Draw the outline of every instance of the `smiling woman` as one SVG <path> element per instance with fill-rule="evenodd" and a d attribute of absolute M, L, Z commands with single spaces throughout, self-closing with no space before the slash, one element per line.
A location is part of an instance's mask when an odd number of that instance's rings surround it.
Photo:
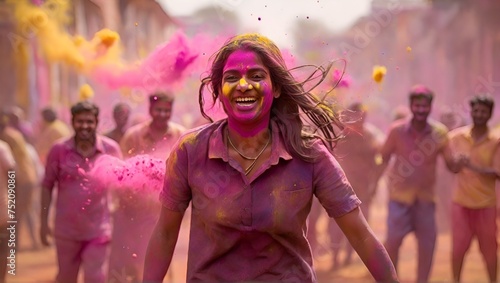
<path fill-rule="evenodd" d="M 210 75 L 203 80 L 200 89 L 200 108 L 204 117 L 211 119 L 204 112 L 203 92 L 207 89 L 211 92 L 213 100 L 222 102 L 227 118 L 192 130 L 179 139 L 167 161 L 164 186 L 159 198 L 163 205 L 159 220 L 150 241 L 145 262 L 144 282 L 161 282 L 170 264 L 185 210 L 191 202 L 192 213 L 188 261 L 187 282 L 237 282 L 241 281 L 304 282 L 316 282 L 310 247 L 306 238 L 308 217 L 313 197 L 317 197 L 330 216 L 336 220 L 377 281 L 397 282 L 395 270 L 382 244 L 377 240 L 358 207 L 360 203 L 342 170 L 326 145 L 334 142 L 336 138 L 334 127 L 338 122 L 332 108 L 304 90 L 287 69 L 279 49 L 271 40 L 258 34 L 244 34 L 231 39 L 214 55 Z M 311 132 L 304 134 L 306 124 L 303 117 L 311 121 Z"/>

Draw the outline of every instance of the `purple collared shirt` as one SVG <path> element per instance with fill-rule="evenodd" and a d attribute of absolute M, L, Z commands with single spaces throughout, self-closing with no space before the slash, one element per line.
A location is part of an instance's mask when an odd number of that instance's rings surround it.
<path fill-rule="evenodd" d="M 106 188 L 98 187 L 91 183 L 87 175 L 91 170 L 96 159 L 103 154 L 107 154 L 121 158 L 121 153 L 118 144 L 107 137 L 97 136 L 96 141 L 96 152 L 92 157 L 86 158 L 80 155 L 76 150 L 74 137 L 56 143 L 51 149 L 47 158 L 45 176 L 42 185 L 45 188 L 52 190 L 57 182 L 57 195 L 54 236 L 76 240 L 85 240 L 98 239 L 109 240 L 111 233 L 111 228 L 109 204 L 109 193 Z"/>
<path fill-rule="evenodd" d="M 387 176 L 390 199 L 410 205 L 417 199 L 425 201 L 433 202 L 435 194 L 434 189 L 436 177 L 436 172 L 437 156 L 441 154 L 448 141 L 447 136 L 447 129 L 443 124 L 433 121 L 429 121 L 424 129 L 419 132 L 413 128 L 410 119 L 395 122 L 391 127 L 387 138 L 381 150 L 383 158 L 393 155 L 393 161 L 388 169 Z"/>
<path fill-rule="evenodd" d="M 306 220 L 310 211 L 313 194 L 318 198 L 331 217 L 339 217 L 355 209 L 360 203 L 336 160 L 321 142 L 316 142 L 313 147 L 319 152 L 319 158 L 315 163 L 306 162 L 288 153 L 276 125 L 272 122 L 272 155 L 249 180 L 237 162 L 229 158 L 227 146 L 222 132 L 228 123 L 224 120 L 191 131 L 180 138 L 167 161 L 164 187 L 160 195 L 160 200 L 166 208 L 182 212 L 192 202 L 192 213 L 188 261 L 187 282 L 277 281 L 316 282 L 310 247 L 306 238 L 307 230 Z"/>

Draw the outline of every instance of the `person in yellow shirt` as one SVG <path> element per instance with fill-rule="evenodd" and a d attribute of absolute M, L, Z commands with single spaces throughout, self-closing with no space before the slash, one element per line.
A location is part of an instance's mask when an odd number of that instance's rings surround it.
<path fill-rule="evenodd" d="M 72 135 L 72 131 L 63 121 L 59 120 L 55 111 L 51 107 L 47 107 L 41 110 L 41 115 L 43 120 L 40 133 L 36 137 L 34 146 L 37 151 L 41 161 L 44 165 L 46 163 L 46 159 L 49 151 L 56 141 L 60 139 L 65 137 L 69 137 Z"/>
<path fill-rule="evenodd" d="M 492 116 L 494 102 L 492 98 L 484 95 L 477 95 L 470 100 L 472 125 L 457 128 L 449 133 L 450 147 L 453 154 L 466 161 L 467 166 L 463 167 L 456 176 L 456 183 L 452 198 L 452 262 L 454 282 L 459 282 L 465 255 L 471 244 L 472 239 L 476 237 L 486 265 L 490 282 L 497 282 L 497 232 L 496 215 L 497 217 L 495 183 L 500 177 L 500 138 L 487 124 Z"/>

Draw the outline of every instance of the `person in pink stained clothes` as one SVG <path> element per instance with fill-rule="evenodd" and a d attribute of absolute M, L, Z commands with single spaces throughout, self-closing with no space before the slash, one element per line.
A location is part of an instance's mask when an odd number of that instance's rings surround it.
<path fill-rule="evenodd" d="M 385 246 L 395 266 L 398 266 L 399 250 L 405 237 L 410 233 L 414 232 L 418 245 L 418 261 L 416 282 L 428 282 L 433 260 L 437 231 L 435 219 L 435 189 L 437 160 L 439 156 L 443 157 L 450 171 L 457 172 L 462 165 L 451 154 L 447 146 L 447 128 L 440 123 L 427 120 L 431 111 L 434 94 L 427 86 L 417 85 L 410 90 L 409 98 L 410 108 L 412 115 L 410 119 L 399 119 L 392 124 L 385 142 L 382 146 L 380 155 L 382 160 L 378 175 L 390 164 L 386 175 L 389 194 L 389 198 L 387 222 L 387 234 Z"/>
<path fill-rule="evenodd" d="M 302 87 L 289 72 L 278 47 L 269 39 L 258 34 L 244 34 L 230 39 L 214 56 L 209 77 L 203 79 L 200 91 L 200 109 L 205 117 L 203 92 L 210 89 L 214 103 L 219 99 L 229 117 L 189 131 L 177 143 L 167 161 L 164 186 L 159 198 L 163 205 L 159 219 L 148 246 L 143 282 L 162 282 L 171 262 L 185 208 L 191 203 L 192 210 L 187 273 L 187 282 L 246 282 L 261 281 L 284 282 L 317 282 L 311 252 L 307 238 L 307 217 L 310 211 L 313 197 L 317 197 L 330 216 L 336 220 L 376 280 L 382 282 L 398 282 L 395 270 L 385 249 L 368 225 L 359 208 L 360 202 L 331 152 L 332 144 L 336 138 L 335 127 L 340 125 L 332 109 Z M 317 132 L 305 133 L 300 113 L 308 116 Z"/>
<path fill-rule="evenodd" d="M 172 147 L 180 136 L 186 129 L 181 125 L 171 121 L 172 112 L 174 101 L 172 94 L 160 92 L 149 95 L 149 111 L 150 119 L 133 126 L 128 129 L 120 142 L 120 145 L 124 158 L 128 158 L 134 156 L 142 154 L 147 154 L 156 158 L 166 159 Z"/>
<path fill-rule="evenodd" d="M 359 102 L 355 102 L 348 106 L 344 114 L 347 126 L 344 132 L 345 138 L 339 141 L 334 149 L 334 153 L 359 199 L 363 202 L 360 207 L 367 221 L 369 219 L 371 203 L 375 195 L 377 187 L 377 177 L 375 173 L 377 166 L 377 157 L 383 141 L 383 133 L 373 125 L 366 121 L 367 112 L 366 106 Z M 329 224 L 330 247 L 332 252 L 333 260 L 332 268 L 335 269 L 340 267 L 339 255 L 341 250 L 345 250 L 344 266 L 350 264 L 352 258 L 353 250 L 350 244 L 346 241 L 341 231 L 334 221 L 330 221 Z"/>
<path fill-rule="evenodd" d="M 488 127 L 488 122 L 492 116 L 494 105 L 493 99 L 485 95 L 476 95 L 470 101 L 472 122 L 474 124 L 458 128 L 449 133 L 450 147 L 453 153 L 466 160 L 467 165 L 460 170 L 456 176 L 456 182 L 452 198 L 452 262 L 454 282 L 460 282 L 462 267 L 465 255 L 470 247 L 473 237 L 477 238 L 480 251 L 483 256 L 486 265 L 489 282 L 497 282 L 497 252 L 498 248 L 497 237 L 497 213 L 495 184 L 500 178 L 500 136 Z"/>
<path fill-rule="evenodd" d="M 119 282 L 124 276 L 135 282 L 141 280 L 144 260 L 148 241 L 150 237 L 160 211 L 161 205 L 156 196 L 153 198 L 133 188 L 123 188 L 114 192 L 115 208 L 113 215 L 114 231 L 110 259 L 110 282 Z M 172 95 L 164 92 L 157 92 L 149 96 L 149 111 L 150 119 L 132 127 L 127 130 L 120 143 L 123 156 L 127 159 L 140 155 L 160 160 L 164 163 L 177 139 L 186 131 L 184 127 L 171 121 L 174 99 Z"/>
<path fill-rule="evenodd" d="M 88 174 L 92 169 L 95 162 L 101 155 L 110 155 L 121 159 L 121 154 L 118 144 L 109 138 L 95 134 L 98 122 L 99 108 L 92 103 L 84 101 L 76 104 L 71 108 L 72 124 L 75 134 L 70 138 L 57 142 L 50 150 L 47 159 L 44 179 L 42 183 L 41 210 L 41 224 L 40 235 L 41 241 L 45 246 L 49 245 L 48 236 L 53 234 L 48 222 L 49 209 L 52 199 L 53 189 L 57 187 L 57 199 L 55 207 L 55 219 L 53 236 L 55 241 L 58 263 L 57 282 L 76 283 L 80 268 L 83 268 L 84 281 L 90 283 L 107 282 L 109 247 L 111 236 L 111 224 L 109 204 L 109 193 L 107 189 L 91 182 Z"/>

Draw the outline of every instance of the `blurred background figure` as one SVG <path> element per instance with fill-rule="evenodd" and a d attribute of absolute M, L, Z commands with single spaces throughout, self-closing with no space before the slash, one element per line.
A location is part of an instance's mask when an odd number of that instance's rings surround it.
<path fill-rule="evenodd" d="M 362 202 L 361 207 L 362 212 L 367 220 L 369 220 L 371 204 L 376 192 L 378 178 L 375 173 L 377 168 L 376 157 L 383 141 L 383 133 L 372 124 L 366 122 L 367 112 L 367 107 L 358 101 L 348 106 L 347 110 L 343 111 L 342 117 L 346 127 L 344 133 L 345 137 L 337 143 L 334 152 L 337 159 L 344 171 L 356 194 Z M 335 221 L 329 221 L 329 230 L 330 241 L 333 259 L 332 269 L 337 269 L 340 265 L 339 258 L 340 252 L 345 251 L 345 257 L 342 264 L 347 265 L 351 263 L 353 250 Z"/>
<path fill-rule="evenodd" d="M 435 217 L 436 206 L 435 201 L 436 170 L 438 156 L 443 157 L 449 169 L 455 171 L 455 163 L 447 147 L 447 128 L 440 123 L 429 119 L 435 94 L 425 85 L 416 85 L 410 89 L 409 98 L 409 105 L 412 114 L 410 119 L 399 119 L 392 124 L 386 139 L 380 150 L 381 158 L 380 174 L 389 165 L 386 176 L 389 192 L 386 239 L 385 246 L 396 268 L 398 267 L 400 248 L 407 235 L 413 232 L 417 240 L 418 250 L 418 260 L 416 276 L 416 282 L 427 282 L 432 268 L 437 232 Z M 390 163 L 391 158 L 395 161 Z"/>
<path fill-rule="evenodd" d="M 68 125 L 59 119 L 58 120 L 57 113 L 51 107 L 47 107 L 41 110 L 41 115 L 42 119 L 40 131 L 37 135 L 34 145 L 43 164 L 47 163 L 46 162 L 47 155 L 50 149 L 54 144 L 59 139 L 71 136 L 72 132 Z"/>
<path fill-rule="evenodd" d="M 7 218 L 8 200 L 9 179 L 15 180 L 9 177 L 9 171 L 15 171 L 15 162 L 12 153 L 8 144 L 0 140 L 0 211 L 3 211 L 0 214 L 0 283 L 4 283 L 5 281 L 7 266 L 7 258 L 9 255 L 9 250 L 8 241 L 10 237 L 7 222 L 9 219 Z"/>
<path fill-rule="evenodd" d="M 33 129 L 31 123 L 25 119 L 25 113 L 20 107 L 16 106 L 11 106 L 6 109 L 5 112 L 7 114 L 9 125 L 20 132 L 23 136 L 26 142 L 33 144 Z"/>
<path fill-rule="evenodd" d="M 446 126 L 450 131 L 459 127 L 465 126 L 466 124 L 464 117 L 454 110 L 449 107 L 443 107 L 439 117 L 439 122 L 440 122 Z"/>
<path fill-rule="evenodd" d="M 404 105 L 398 105 L 392 112 L 392 121 L 396 121 L 402 119 L 404 119 L 410 117 L 411 113 L 408 107 Z"/>
<path fill-rule="evenodd" d="M 119 144 L 125 133 L 131 112 L 130 106 L 126 103 L 120 102 L 115 105 L 113 109 L 113 119 L 115 123 L 115 128 L 104 134 L 106 136 L 114 140 Z"/>
<path fill-rule="evenodd" d="M 21 132 L 10 126 L 9 119 L 10 115 L 4 112 L 0 114 L 0 140 L 4 141 L 9 145 L 16 163 L 16 175 L 19 176 L 16 180 L 16 218 L 19 222 L 17 233 L 20 235 L 22 227 L 26 224 L 30 233 L 33 248 L 36 248 L 37 244 L 36 239 L 34 239 L 34 231 L 35 227 L 33 227 L 35 221 L 26 221 L 26 217 L 29 217 L 29 212 L 32 208 L 32 202 L 33 194 L 36 188 L 40 184 L 39 175 L 40 171 L 37 172 L 37 156 L 35 151 L 30 144 L 26 142 Z M 20 237 L 16 237 L 16 246 L 21 248 Z"/>
<path fill-rule="evenodd" d="M 31 241 L 31 248 L 35 250 L 39 248 L 36 232 L 38 227 L 38 222 L 36 217 L 39 197 L 39 187 L 43 174 L 44 169 L 37 152 L 33 145 L 34 139 L 34 132 L 30 122 L 26 121 L 24 111 L 19 107 L 13 106 L 7 108 L 6 113 L 9 126 L 21 133 L 24 139 L 26 150 L 36 173 L 36 179 L 33 186 L 31 188 L 31 192 L 27 193 L 30 199 L 28 204 L 23 204 L 26 208 L 26 210 L 21 217 L 22 217 L 20 224 L 27 229 L 28 234 Z"/>
<path fill-rule="evenodd" d="M 155 188 L 147 188 L 143 190 L 139 188 L 122 188 L 114 193 L 113 232 L 113 239 L 110 258 L 110 282 L 120 282 L 124 277 L 131 282 L 137 282 L 141 280 L 144 261 L 147 245 L 161 207 L 156 193 L 149 195 L 148 189 L 154 191 Z M 169 93 L 160 92 L 149 95 L 149 119 L 128 129 L 121 140 L 120 145 L 124 159 L 127 159 L 141 155 L 145 158 L 161 159 L 162 165 L 168 157 L 172 147 L 185 130 L 183 126 L 170 121 L 174 102 L 173 95 Z"/>
<path fill-rule="evenodd" d="M 474 238 L 476 238 L 487 270 L 489 282 L 497 282 L 498 245 L 497 240 L 497 214 L 495 185 L 500 179 L 500 137 L 487 125 L 493 114 L 494 104 L 493 98 L 488 95 L 475 95 L 470 100 L 470 113 L 472 120 L 472 125 L 460 127 L 449 133 L 450 147 L 454 155 L 465 161 L 464 165 L 456 176 L 456 181 L 452 196 L 453 202 L 451 210 L 452 220 L 452 254 L 453 282 L 461 282 L 462 269 L 465 256 Z"/>
<path fill-rule="evenodd" d="M 436 215 L 436 220 L 438 232 L 442 233 L 446 233 L 450 231 L 450 220 L 452 199 L 451 198 L 454 179 L 454 174 L 449 171 L 443 159 L 438 159 L 436 168 L 438 177 L 436 180 L 436 194 L 437 198 Z M 465 120 L 461 115 L 446 105 L 442 110 L 438 120 L 451 131 L 457 128 L 465 125 Z"/>

